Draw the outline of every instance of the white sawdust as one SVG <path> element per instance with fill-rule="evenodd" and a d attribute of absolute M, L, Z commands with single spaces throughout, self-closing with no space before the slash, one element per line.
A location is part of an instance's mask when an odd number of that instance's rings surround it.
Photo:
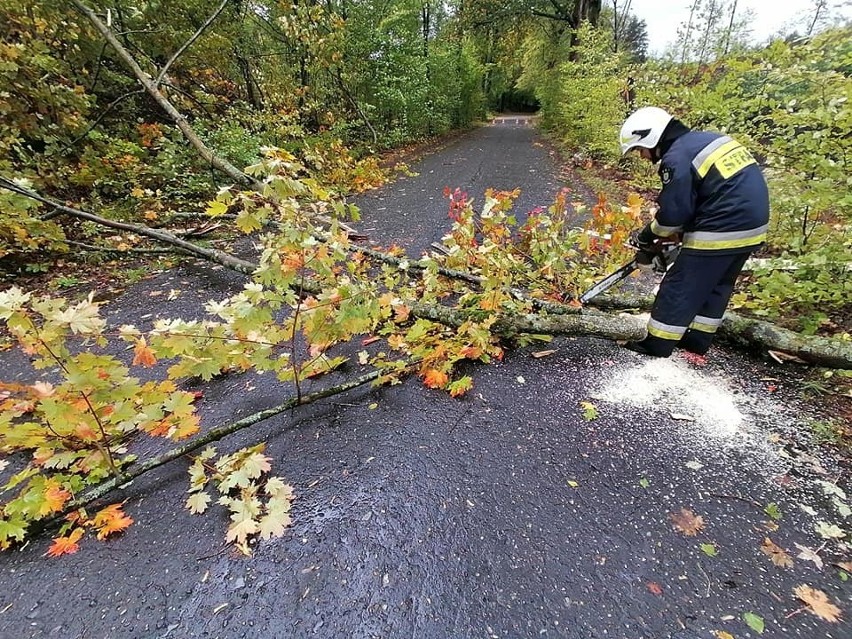
<path fill-rule="evenodd" d="M 721 376 L 693 366 L 676 356 L 668 359 L 650 359 L 634 366 L 610 369 L 598 382 L 593 397 L 602 401 L 643 409 L 633 414 L 646 416 L 645 424 L 658 424 L 659 438 L 662 444 L 674 437 L 692 448 L 702 448 L 708 452 L 734 448 L 748 451 L 751 458 L 757 465 L 774 466 L 778 461 L 777 452 L 768 440 L 766 427 L 770 422 L 775 425 L 788 419 L 771 400 L 735 387 L 731 382 Z"/>

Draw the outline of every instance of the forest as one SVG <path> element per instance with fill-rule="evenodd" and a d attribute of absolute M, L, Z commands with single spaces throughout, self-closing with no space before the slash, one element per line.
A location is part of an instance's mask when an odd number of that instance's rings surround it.
<path fill-rule="evenodd" d="M 615 134 L 631 109 L 652 104 L 666 108 L 694 127 L 728 132 L 754 151 L 769 181 L 773 207 L 770 240 L 731 305 L 748 332 L 798 361 L 817 351 L 825 392 L 848 380 L 852 329 L 852 105 L 852 26 L 833 19 L 825 2 L 817 2 L 799 29 L 757 44 L 749 37 L 749 15 L 730 0 L 696 0 L 668 51 L 652 56 L 644 22 L 627 3 L 574 0 L 333 0 L 286 3 L 266 0 L 111 1 L 7 0 L 0 9 L 0 261 L 5 282 L 0 301 L 5 348 L 19 347 L 40 369 L 56 370 L 54 381 L 0 386 L 0 450 L 18 456 L 3 491 L 0 549 L 22 542 L 42 524 L 65 517 L 51 554 L 73 552 L 84 531 L 103 539 L 131 522 L 116 504 L 90 516 L 85 507 L 142 472 L 205 447 L 244 423 L 201 434 L 192 394 L 180 382 L 251 370 L 268 372 L 295 389 L 287 408 L 310 400 L 299 383 L 335 370 L 350 357 L 333 348 L 352 339 L 383 340 L 386 349 L 356 356 L 374 371 L 352 383 L 396 383 L 408 374 L 457 398 L 474 386 L 459 362 L 500 360 L 507 343 L 528 343 L 552 333 L 588 333 L 629 340 L 640 329 L 601 313 L 583 314 L 574 300 L 588 284 L 627 258 L 626 234 L 649 219 L 647 195 L 658 186 L 655 171 L 619 154 Z M 412 262 L 398 253 L 372 254 L 356 246 L 358 213 L 346 198 L 389 181 L 406 166 L 387 164 L 388 154 L 476 126 L 500 112 L 536 112 L 540 130 L 601 197 L 588 205 L 586 228 L 571 227 L 564 193 L 548 209 L 519 222 L 512 210 L 516 192 L 473 194 L 477 208 L 459 190 L 446 192 L 452 227 L 445 240 L 447 252 Z M 94 270 L 190 254 L 252 276 L 242 291 L 199 310 L 209 317 L 162 320 L 150 328 L 106 326 L 96 296 L 62 297 Z M 282 534 L 289 521 L 290 488 L 272 476 L 261 445 L 214 459 L 215 449 L 204 448 L 190 470 L 190 511 L 205 511 L 213 484 L 232 514 L 228 540 L 244 546 L 248 539 Z M 128 451 L 128 440 L 145 435 L 181 443 L 144 461 Z M 227 253 L 228 241 L 242 234 L 261 235 L 263 247 L 255 263 Z M 144 373 L 168 361 L 160 379 Z M 608 241 L 590 243 L 590 230 Z"/>

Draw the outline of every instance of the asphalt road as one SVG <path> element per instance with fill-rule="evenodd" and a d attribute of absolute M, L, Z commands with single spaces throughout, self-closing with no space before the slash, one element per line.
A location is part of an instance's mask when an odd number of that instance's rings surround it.
<path fill-rule="evenodd" d="M 79 553 L 54 559 L 44 557 L 50 538 L 37 538 L 22 549 L 0 554 L 0 638 L 153 638 L 504 639 L 542 637 L 580 639 L 849 638 L 852 634 L 852 588 L 833 563 L 852 560 L 848 545 L 820 537 L 815 527 L 821 521 L 852 530 L 826 491 L 848 489 L 848 464 L 812 446 L 801 424 L 818 416 L 799 401 L 794 371 L 721 348 L 713 348 L 707 366 L 697 366 L 683 359 L 649 360 L 603 339 L 559 339 L 543 347 L 554 353 L 534 358 L 535 348 L 515 349 L 494 366 L 470 366 L 476 388 L 461 400 L 424 388 L 415 379 L 391 388 L 362 389 L 270 419 L 219 444 L 221 452 L 265 439 L 275 471 L 295 486 L 294 525 L 284 537 L 258 543 L 249 559 L 222 545 L 228 516 L 216 507 L 199 517 L 186 512 L 187 464 L 179 461 L 143 477 L 118 495 L 136 523 L 116 540 L 84 542 Z M 415 256 L 443 234 L 447 221 L 441 190 L 458 186 L 478 198 L 486 186 L 523 189 L 519 211 L 548 203 L 561 185 L 559 166 L 526 124 L 504 123 L 482 128 L 413 165 L 417 174 L 360 199 L 365 228 L 376 244 L 401 243 Z M 203 300 L 225 296 L 241 284 L 240 276 L 191 264 L 147 280 L 111 302 L 104 310 L 111 324 L 188 314 Z M 289 393 L 269 378 L 230 376 L 206 385 L 198 405 L 207 428 L 282 402 Z M 843 611 L 843 621 L 830 623 L 801 608 L 792 590 L 802 584 L 821 590 Z M 676 529 L 671 515 L 684 507 L 703 518 L 695 536 Z M 790 553 L 792 566 L 777 567 L 760 547 L 767 537 Z M 819 551 L 823 566 L 797 558 L 796 544 Z M 766 627 L 760 635 L 743 621 L 745 612 L 760 616 Z M 360 371 L 353 365 L 313 385 L 327 385 Z M 21 362 L 4 353 L 6 371 L 23 371 Z M 772 502 L 782 515 L 776 522 L 763 509 Z M 181 291 L 171 302 L 158 291 Z"/>

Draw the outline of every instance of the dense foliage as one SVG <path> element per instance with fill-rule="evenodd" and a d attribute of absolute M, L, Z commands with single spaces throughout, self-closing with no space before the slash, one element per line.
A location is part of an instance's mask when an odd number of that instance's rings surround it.
<path fill-rule="evenodd" d="M 633 185 L 644 190 L 659 187 L 649 168 L 631 157 L 620 159 L 614 133 L 631 109 L 653 104 L 667 109 L 692 127 L 723 131 L 740 139 L 759 156 L 770 186 L 772 209 L 770 246 L 750 275 L 750 287 L 735 298 L 735 304 L 755 314 L 789 322 L 798 330 L 834 333 L 847 331 L 852 292 L 852 199 L 849 174 L 852 82 L 850 75 L 850 28 L 832 28 L 808 39 L 776 40 L 767 46 L 749 51 L 742 46 L 714 47 L 713 51 L 679 60 L 653 60 L 637 65 L 612 47 L 612 34 L 586 25 L 579 30 L 574 43 L 559 28 L 530 30 L 523 41 L 523 66 L 517 85 L 534 93 L 541 106 L 541 124 L 576 157 L 622 166 L 632 174 Z M 719 45 L 718 37 L 731 37 L 727 30 L 706 31 L 710 44 Z"/>
<path fill-rule="evenodd" d="M 209 147 L 240 169 L 259 160 L 263 146 L 274 146 L 297 154 L 309 171 L 330 186 L 345 190 L 369 188 L 383 178 L 369 152 L 467 126 L 484 115 L 483 73 L 475 41 L 464 33 L 442 3 L 424 2 L 299 4 L 197 0 L 189 3 L 147 2 L 93 2 L 80 5 L 93 9 Z M 139 85 L 130 68 L 72 2 L 15 0 L 0 7 L 0 114 L 0 174 L 60 199 L 116 218 L 150 222 L 163 219 L 169 211 L 196 208 L 224 179 L 198 157 L 166 114 Z M 0 258 L 8 268 L 39 268 L 46 255 L 67 250 L 64 232 L 80 240 L 96 231 L 37 219 L 48 211 L 2 192 L 5 214 L 0 223 Z"/>

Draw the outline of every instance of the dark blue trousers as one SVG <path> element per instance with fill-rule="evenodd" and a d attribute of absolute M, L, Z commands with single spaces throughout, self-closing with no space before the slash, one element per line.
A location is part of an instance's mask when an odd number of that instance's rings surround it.
<path fill-rule="evenodd" d="M 663 279 L 654 302 L 648 326 L 648 335 L 641 343 L 650 354 L 666 357 L 677 347 L 703 355 L 709 348 L 721 323 L 736 281 L 750 253 L 746 252 L 734 254 L 720 255 L 710 252 L 682 251 Z"/>

